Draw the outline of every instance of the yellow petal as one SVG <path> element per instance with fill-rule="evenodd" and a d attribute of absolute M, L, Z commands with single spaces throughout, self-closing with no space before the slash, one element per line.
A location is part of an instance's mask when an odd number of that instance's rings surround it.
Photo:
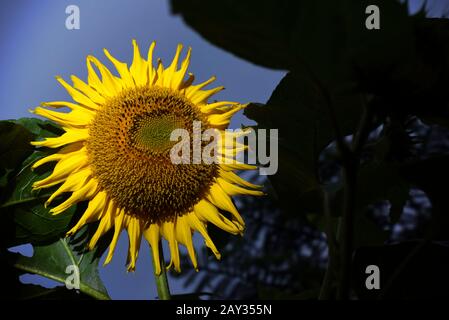
<path fill-rule="evenodd" d="M 72 110 L 77 110 L 81 109 L 86 110 L 93 110 L 82 105 L 76 104 L 70 102 L 62 101 L 54 101 L 50 102 L 45 102 L 40 105 L 50 107 L 57 109 L 64 108 L 66 107 Z"/>
<path fill-rule="evenodd" d="M 237 155 L 242 152 L 249 149 L 249 147 L 241 144 L 238 147 L 230 145 L 225 145 L 218 149 L 217 154 L 216 154 L 221 164 L 222 163 L 234 163 Z"/>
<path fill-rule="evenodd" d="M 65 180 L 68 176 L 88 163 L 88 158 L 85 149 L 80 150 L 72 153 L 61 160 L 57 163 L 50 176 L 39 181 L 36 181 L 33 185 L 33 189 L 47 188 L 54 185 L 58 184 L 61 179 Z"/>
<path fill-rule="evenodd" d="M 173 78 L 178 66 L 179 57 L 183 47 L 182 44 L 178 44 L 175 54 L 175 55 L 170 66 L 169 67 L 165 69 L 164 76 L 163 86 L 168 88 L 172 88 L 172 85 L 171 85 Z"/>
<path fill-rule="evenodd" d="M 96 221 L 100 219 L 103 212 L 109 201 L 105 191 L 99 191 L 89 202 L 88 207 L 76 224 L 71 230 L 67 232 L 67 236 L 72 235 L 85 225 L 92 222 Z"/>
<path fill-rule="evenodd" d="M 103 86 L 109 94 L 109 96 L 113 96 L 117 94 L 117 93 L 121 91 L 122 87 L 121 83 L 118 78 L 114 77 L 110 71 L 96 58 L 92 56 L 87 57 L 88 61 L 89 61 L 93 62 L 100 72 Z"/>
<path fill-rule="evenodd" d="M 92 250 L 96 245 L 101 236 L 108 232 L 112 227 L 114 223 L 114 219 L 116 214 L 117 209 L 115 205 L 112 201 L 108 201 L 107 205 L 103 208 L 103 213 L 96 231 L 90 240 L 88 247 L 89 250 Z"/>
<path fill-rule="evenodd" d="M 104 265 L 108 264 L 112 259 L 118 240 L 122 230 L 123 230 L 123 225 L 125 213 L 126 212 L 122 209 L 117 209 L 118 213 L 115 217 L 114 220 L 114 234 L 110 244 L 108 254 L 105 260 Z"/>
<path fill-rule="evenodd" d="M 233 172 L 226 171 L 222 170 L 220 170 L 220 176 L 224 178 L 228 181 L 242 186 L 254 189 L 259 189 L 263 187 L 255 184 L 253 184 L 245 180 Z"/>
<path fill-rule="evenodd" d="M 258 168 L 257 166 L 253 165 L 246 164 L 244 163 L 240 163 L 236 161 L 232 162 L 234 163 L 226 164 L 220 164 L 220 168 L 226 171 L 243 170 L 254 170 Z"/>
<path fill-rule="evenodd" d="M 80 109 L 74 110 L 68 113 L 58 112 L 49 110 L 41 107 L 38 107 L 31 111 L 34 114 L 42 116 L 47 118 L 63 126 L 81 127 L 85 127 L 90 124 L 93 119 L 94 114 L 86 109 Z"/>
<path fill-rule="evenodd" d="M 186 216 L 182 216 L 177 219 L 175 228 L 176 236 L 177 241 L 185 246 L 186 246 L 188 253 L 194 267 L 196 271 L 198 267 L 198 266 L 195 252 L 192 239 L 192 231 L 188 222 L 188 218 Z"/>
<path fill-rule="evenodd" d="M 137 259 L 139 251 L 141 240 L 142 232 L 139 218 L 134 216 L 130 216 L 128 222 L 127 228 L 129 239 L 129 253 L 128 258 L 129 262 L 127 270 L 130 271 L 134 271 L 135 269 Z"/>
<path fill-rule="evenodd" d="M 151 224 L 148 228 L 144 230 L 144 235 L 146 239 L 150 245 L 152 250 L 152 256 L 154 269 L 154 273 L 158 276 L 161 272 L 160 257 L 159 249 L 160 231 L 159 225 L 155 224 Z"/>
<path fill-rule="evenodd" d="M 184 94 L 186 94 L 186 88 L 189 88 L 191 86 L 195 79 L 195 77 L 192 73 L 188 73 L 188 79 L 182 82 L 178 89 L 179 90 L 184 90 Z"/>
<path fill-rule="evenodd" d="M 219 184 L 216 183 L 211 186 L 207 199 L 213 204 L 219 208 L 226 211 L 230 212 L 235 219 L 236 219 L 238 223 L 241 227 L 243 229 L 245 225 L 243 220 L 237 210 L 228 194 L 223 190 Z"/>
<path fill-rule="evenodd" d="M 155 83 L 157 75 L 156 71 L 153 66 L 153 53 L 155 48 L 156 42 L 153 41 L 150 45 L 148 52 L 147 58 L 148 72 L 148 77 L 149 85 L 153 85 Z"/>
<path fill-rule="evenodd" d="M 210 78 L 202 83 L 201 83 L 197 85 L 190 86 L 185 89 L 185 93 L 186 97 L 190 99 L 194 97 L 197 93 L 200 90 L 209 84 L 215 81 L 216 79 L 216 77 L 214 76 Z"/>
<path fill-rule="evenodd" d="M 208 113 L 214 111 L 218 108 L 220 108 L 226 106 L 233 106 L 238 104 L 239 103 L 228 101 L 218 101 L 220 102 L 216 102 L 208 104 L 203 105 L 200 107 L 202 112 L 204 113 Z"/>
<path fill-rule="evenodd" d="M 243 188 L 237 185 L 231 183 L 219 177 L 217 180 L 218 183 L 225 192 L 231 196 L 240 195 L 245 195 L 243 194 L 258 196 L 263 195 L 263 192 L 259 190 L 252 190 Z"/>
<path fill-rule="evenodd" d="M 98 92 L 102 94 L 104 96 L 111 96 L 111 94 L 102 82 L 98 76 L 92 65 L 92 61 L 89 56 L 86 59 L 86 64 L 88 72 L 88 84 L 92 87 Z"/>
<path fill-rule="evenodd" d="M 72 74 L 71 78 L 74 88 L 77 89 L 83 93 L 90 99 L 94 102 L 99 105 L 104 105 L 104 104 L 106 100 L 103 96 L 92 87 L 77 77 L 73 75 Z"/>
<path fill-rule="evenodd" d="M 31 142 L 32 145 L 53 148 L 57 148 L 62 146 L 68 144 L 80 141 L 84 141 L 88 139 L 89 135 L 89 130 L 87 129 L 67 128 L 65 133 L 58 137 L 51 138 L 47 138 L 41 141 L 35 141 Z"/>
<path fill-rule="evenodd" d="M 131 64 L 130 70 L 136 85 L 137 86 L 141 86 L 146 85 L 148 80 L 148 76 L 147 61 L 142 58 L 140 52 L 138 45 L 135 39 L 132 40 L 133 48 L 134 52 L 132 66 Z"/>
<path fill-rule="evenodd" d="M 204 104 L 207 103 L 207 102 L 210 97 L 223 90 L 225 88 L 222 86 L 207 90 L 203 90 L 199 91 L 193 95 L 190 99 L 191 100 L 193 104 L 198 105 Z"/>
<path fill-rule="evenodd" d="M 211 239 L 208 234 L 205 225 L 198 218 L 195 213 L 190 213 L 186 215 L 187 219 L 188 222 L 191 228 L 199 232 L 203 237 L 205 241 L 206 246 L 211 249 L 212 253 L 213 252 L 217 259 L 221 259 L 221 255 L 218 251 L 216 247 Z"/>
<path fill-rule="evenodd" d="M 169 265 L 167 269 L 173 266 L 176 271 L 180 273 L 180 261 L 178 244 L 176 240 L 174 228 L 174 223 L 172 222 L 164 222 L 161 226 L 161 233 L 163 236 L 168 242 L 169 243 L 171 260 Z"/>
<path fill-rule="evenodd" d="M 208 117 L 209 123 L 215 126 L 225 126 L 229 124 L 230 120 L 235 113 L 241 110 L 247 106 L 245 105 L 238 105 L 228 111 L 221 114 L 213 114 Z"/>
<path fill-rule="evenodd" d="M 90 199 L 94 196 L 97 191 L 98 183 L 95 179 L 91 178 L 82 188 L 72 193 L 72 195 L 65 201 L 56 207 L 49 211 L 54 214 L 58 214 L 66 210 L 78 202 Z"/>
<path fill-rule="evenodd" d="M 57 81 L 63 86 L 72 97 L 74 101 L 78 102 L 80 104 L 88 107 L 95 110 L 98 109 L 98 105 L 94 102 L 88 97 L 68 84 L 65 80 L 63 80 L 60 76 L 56 77 Z"/>
<path fill-rule="evenodd" d="M 86 182 L 91 176 L 91 170 L 88 166 L 88 168 L 83 169 L 72 174 L 68 176 L 64 183 L 53 193 L 45 203 L 46 207 L 58 196 L 65 192 L 69 192 L 78 190 L 83 187 Z"/>
<path fill-rule="evenodd" d="M 223 230 L 232 234 L 239 234 L 241 230 L 235 225 L 220 213 L 216 208 L 216 207 L 209 202 L 205 200 L 200 200 L 194 207 L 194 212 L 202 222 L 211 222 L 219 228 Z"/>
<path fill-rule="evenodd" d="M 189 48 L 187 52 L 187 54 L 181 65 L 180 69 L 174 73 L 173 78 L 172 76 L 171 86 L 174 90 L 178 90 L 182 88 L 185 84 L 184 82 L 183 84 L 183 80 L 187 71 L 188 67 L 190 63 L 191 52 L 191 48 Z"/>
<path fill-rule="evenodd" d="M 156 76 L 156 80 L 155 85 L 159 86 L 163 86 L 164 80 L 164 68 L 161 59 L 158 59 L 157 63 Z"/>
<path fill-rule="evenodd" d="M 83 148 L 84 144 L 79 142 L 75 143 L 73 143 L 66 146 L 57 152 L 46 157 L 42 158 L 35 162 L 33 164 L 31 168 L 33 170 L 38 167 L 49 162 L 62 160 L 64 158 L 69 157 L 75 152 L 79 151 Z"/>
<path fill-rule="evenodd" d="M 115 67 L 120 76 L 123 81 L 122 82 L 125 87 L 130 87 L 134 86 L 134 82 L 130 72 L 126 63 L 120 61 L 115 58 L 111 55 L 107 49 L 104 49 L 104 53 L 113 64 Z"/>

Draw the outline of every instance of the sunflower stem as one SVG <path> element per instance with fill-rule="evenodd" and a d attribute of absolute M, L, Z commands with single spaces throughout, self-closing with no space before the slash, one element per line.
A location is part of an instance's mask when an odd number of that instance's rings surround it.
<path fill-rule="evenodd" d="M 327 300 L 331 298 L 333 294 L 333 289 L 335 278 L 335 271 L 338 264 L 337 257 L 337 245 L 335 236 L 334 231 L 334 227 L 333 218 L 331 214 L 330 203 L 329 195 L 327 191 L 323 191 L 323 197 L 325 220 L 325 230 L 327 238 L 329 256 L 328 254 L 328 264 L 322 284 L 318 298 L 320 300 Z"/>
<path fill-rule="evenodd" d="M 166 270 L 164 257 L 163 252 L 163 248 L 161 243 L 159 243 L 159 260 L 161 271 L 162 272 L 158 275 L 155 274 L 155 281 L 156 283 L 159 300 L 170 300 L 171 298 L 170 290 L 169 288 L 167 274 Z M 153 262 L 154 264 L 154 260 L 153 258 Z"/>
<path fill-rule="evenodd" d="M 366 101 L 365 96 L 361 93 L 361 104 L 363 108 L 363 113 L 360 121 L 358 130 L 354 136 L 350 150 L 344 154 L 344 150 L 340 149 L 343 154 L 343 168 L 344 196 L 343 213 L 339 243 L 341 248 L 340 253 L 339 287 L 337 293 L 337 300 L 346 300 L 350 298 L 351 288 L 351 267 L 354 250 L 354 221 L 357 209 L 357 187 L 360 162 L 360 156 L 363 148 L 369 136 L 373 114 Z"/>

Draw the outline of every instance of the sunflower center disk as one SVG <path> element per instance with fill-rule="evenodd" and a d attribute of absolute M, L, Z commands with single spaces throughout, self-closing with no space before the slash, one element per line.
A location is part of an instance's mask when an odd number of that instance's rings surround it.
<path fill-rule="evenodd" d="M 124 91 L 118 96 L 108 102 L 97 114 L 90 127 L 90 137 L 87 143 L 89 158 L 93 171 L 101 186 L 120 208 L 124 208 L 127 214 L 136 215 L 150 223 L 170 221 L 191 211 L 196 203 L 203 198 L 218 174 L 218 167 L 214 164 L 173 164 L 170 159 L 170 150 L 177 141 L 170 141 L 171 132 L 176 129 L 186 129 L 193 140 L 193 121 L 200 121 L 203 131 L 209 128 L 207 120 L 197 107 L 180 94 L 168 89 L 155 87 L 149 88 L 143 87 Z"/>
<path fill-rule="evenodd" d="M 143 151 L 162 152 L 170 150 L 176 142 L 170 140 L 171 133 L 176 129 L 184 128 L 183 122 L 170 115 L 165 115 L 163 116 L 154 118 L 150 117 L 142 119 L 136 127 L 133 139 L 136 143 L 136 147 L 141 147 Z"/>

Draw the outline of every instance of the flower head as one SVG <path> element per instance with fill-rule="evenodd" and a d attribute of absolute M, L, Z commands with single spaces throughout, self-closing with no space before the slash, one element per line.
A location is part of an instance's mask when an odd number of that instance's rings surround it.
<path fill-rule="evenodd" d="M 244 223 L 230 197 L 241 194 L 261 195 L 259 187 L 244 180 L 235 174 L 233 170 L 248 170 L 256 167 L 240 163 L 194 162 L 178 164 L 172 162 L 171 151 L 176 142 L 171 140 L 171 133 L 177 129 L 182 129 L 191 134 L 191 139 L 195 139 L 194 122 L 200 123 L 202 132 L 209 129 L 215 130 L 220 138 L 228 134 L 224 131 L 233 115 L 245 106 L 240 104 L 226 101 L 208 103 L 209 98 L 223 88 L 204 89 L 214 78 L 193 86 L 194 76 L 187 72 L 190 60 L 191 48 L 179 66 L 180 55 L 183 47 L 178 45 L 173 61 L 166 69 L 159 59 L 156 69 L 152 61 L 155 43 L 150 44 L 147 59 L 142 58 L 137 43 L 133 41 L 134 55 L 131 67 L 115 58 L 105 49 L 104 53 L 116 68 L 117 75 L 112 74 L 96 57 L 87 56 L 88 82 L 84 82 L 75 76 L 71 76 L 72 86 L 59 77 L 57 79 L 73 98 L 74 102 L 59 101 L 47 102 L 32 111 L 61 125 L 65 133 L 58 137 L 32 142 L 35 146 L 59 148 L 55 153 L 39 160 L 33 164 L 33 169 L 51 161 L 57 162 L 50 176 L 33 184 L 33 189 L 39 189 L 60 185 L 47 201 L 46 206 L 62 193 L 69 193 L 68 199 L 50 210 L 56 215 L 81 201 L 88 201 L 88 207 L 76 224 L 67 234 L 72 234 L 88 223 L 99 221 L 98 228 L 88 244 L 89 248 L 94 248 L 100 237 L 113 228 L 114 232 L 105 264 L 111 261 L 121 231 L 126 229 L 129 237 L 128 270 L 134 270 L 142 237 L 146 239 L 152 248 L 156 274 L 160 274 L 159 243 L 162 236 L 168 241 L 171 255 L 171 266 L 180 272 L 179 244 L 185 245 L 195 269 L 197 261 L 191 235 L 195 230 L 202 235 L 206 244 L 219 259 L 220 255 L 207 231 L 207 224 L 211 223 L 232 234 L 242 234 Z M 235 145 L 226 151 L 235 154 L 241 146 Z M 68 107 L 71 112 L 61 112 L 54 109 Z"/>

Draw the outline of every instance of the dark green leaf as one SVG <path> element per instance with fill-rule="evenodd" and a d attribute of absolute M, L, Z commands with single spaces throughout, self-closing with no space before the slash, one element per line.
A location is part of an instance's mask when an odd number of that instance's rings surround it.
<path fill-rule="evenodd" d="M 59 286 L 52 288 L 46 288 L 38 285 L 30 284 L 18 284 L 18 292 L 14 299 L 21 300 L 81 300 L 92 299 L 92 297 L 76 290 L 70 290 L 63 286 Z"/>
<path fill-rule="evenodd" d="M 15 123 L 21 125 L 27 129 L 36 137 L 40 138 L 49 137 L 53 137 L 58 136 L 64 133 L 64 132 L 61 128 L 57 126 L 52 122 L 47 120 L 43 120 L 35 118 L 18 118 L 20 119 L 10 120 Z"/>
<path fill-rule="evenodd" d="M 319 88 L 313 80 L 304 73 L 299 74 L 289 73 L 280 83 L 265 106 L 253 104 L 247 107 L 244 114 L 258 123 L 257 129 L 279 129 L 279 165 L 278 172 L 274 175 L 269 177 L 277 193 L 282 205 L 291 212 L 298 212 L 302 211 L 315 212 L 322 210 L 322 194 L 320 182 L 318 176 L 317 160 L 320 153 L 335 137 L 327 102 Z M 361 109 L 359 100 L 355 95 L 337 95 L 333 102 L 336 113 L 336 117 L 343 134 L 350 134 L 356 129 Z"/>
<path fill-rule="evenodd" d="M 232 0 L 222 1 L 206 1 L 196 0 L 187 2 L 176 0 L 171 0 L 172 11 L 183 16 L 184 20 L 209 41 L 243 58 L 266 67 L 284 69 L 290 69 L 294 62 L 292 58 L 290 46 L 291 36 L 298 11 L 298 5 L 301 1 L 291 0 L 274 0 L 257 1 L 253 0 L 245 1 Z"/>
<path fill-rule="evenodd" d="M 37 160 L 50 154 L 51 150 L 43 150 L 35 151 L 30 142 L 36 139 L 57 136 L 62 130 L 49 122 L 33 118 L 23 118 L 21 119 L 1 122 L 2 134 L 2 150 L 9 151 L 10 163 L 1 167 L 9 172 L 9 178 L 4 180 L 4 187 L 0 199 L 0 213 L 2 217 L 2 222 L 0 226 L 1 234 L 0 238 L 2 247 L 8 247 L 26 243 L 37 243 L 52 242 L 64 234 L 76 210 L 74 206 L 58 216 L 53 216 L 43 204 L 55 189 L 32 191 L 32 183 L 47 177 L 52 167 L 51 163 L 33 171 L 30 166 Z M 16 150 L 22 150 L 20 156 L 12 156 L 20 154 Z"/>
<path fill-rule="evenodd" d="M 66 232 L 69 224 L 73 216 L 76 211 L 76 207 L 72 207 L 59 215 L 55 216 L 50 213 L 50 208 L 44 208 L 44 201 L 51 195 L 52 190 L 44 190 L 32 191 L 31 187 L 34 182 L 42 179 L 48 175 L 48 171 L 44 168 L 39 170 L 32 171 L 30 167 L 35 160 L 42 157 L 44 153 L 37 151 L 24 161 L 22 168 L 16 176 L 12 178 L 8 185 L 9 189 L 7 197 L 0 203 L 0 213 L 3 218 L 0 228 L 2 231 L 2 240 L 3 246 L 9 247 L 25 243 L 41 243 L 55 240 Z"/>
<path fill-rule="evenodd" d="M 34 135 L 22 125 L 14 123 L 10 121 L 0 121 L 0 152 L 1 156 L 0 161 L 0 168 L 3 170 L 10 170 L 15 169 L 16 165 L 22 163 L 33 151 L 33 147 L 29 142 L 33 139 Z"/>
<path fill-rule="evenodd" d="M 21 272 L 36 274 L 65 284 L 68 277 L 74 274 L 73 270 L 67 269 L 70 266 L 75 266 L 79 268 L 80 282 L 80 291 L 90 296 L 100 299 L 109 299 L 107 292 L 103 285 L 99 276 L 97 267 L 100 257 L 95 250 L 89 251 L 79 248 L 78 239 L 83 236 L 81 232 L 73 238 L 60 239 L 53 243 L 48 245 L 34 245 L 34 253 L 32 257 L 28 257 L 18 254 L 11 255 L 10 259 L 12 266 Z"/>
<path fill-rule="evenodd" d="M 181 14 L 185 21 L 209 41 L 249 61 L 267 67 L 291 70 L 297 70 L 299 66 L 309 65 L 317 76 L 324 82 L 332 80 L 336 83 L 354 78 L 357 68 L 370 70 L 379 73 L 402 61 L 402 57 L 407 57 L 414 54 L 414 46 L 411 20 L 408 16 L 407 6 L 391 0 L 338 0 L 334 1 L 320 0 L 311 1 L 301 0 L 287 0 L 241 1 L 231 0 L 215 2 L 171 0 L 172 10 L 175 14 Z M 378 5 L 381 13 L 381 30 L 368 30 L 365 25 L 365 20 L 368 16 L 364 10 L 370 5 Z"/>

